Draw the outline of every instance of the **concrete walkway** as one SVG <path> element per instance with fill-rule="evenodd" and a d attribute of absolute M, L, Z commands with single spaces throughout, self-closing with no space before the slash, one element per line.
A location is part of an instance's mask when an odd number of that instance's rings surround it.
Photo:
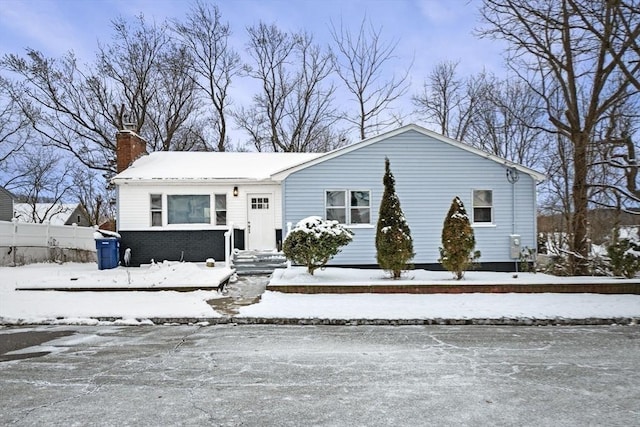
<path fill-rule="evenodd" d="M 264 292 L 269 279 L 269 275 L 250 275 L 246 276 L 238 276 L 238 280 L 234 282 L 229 282 L 225 287 L 223 293 L 225 297 L 208 301 L 215 311 L 224 315 L 232 317 L 237 315 L 241 307 L 257 303 L 260 301 L 261 296 Z"/>

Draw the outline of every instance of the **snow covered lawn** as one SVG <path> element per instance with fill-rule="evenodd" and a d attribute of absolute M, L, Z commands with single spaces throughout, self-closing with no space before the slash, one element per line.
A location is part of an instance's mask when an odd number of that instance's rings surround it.
<path fill-rule="evenodd" d="M 513 277 L 515 273 L 483 272 L 479 271 L 467 272 L 464 278 L 460 281 L 454 280 L 451 273 L 444 271 L 413 270 L 404 272 L 400 280 L 391 280 L 390 275 L 381 270 L 369 269 L 327 268 L 315 271 L 313 275 L 309 275 L 304 267 L 292 267 L 285 269 L 279 269 L 275 271 L 270 281 L 270 285 L 323 285 L 383 285 L 387 286 L 400 285 L 433 284 L 452 285 L 505 284 L 550 284 L 559 283 L 574 284 L 587 283 L 621 283 L 627 279 L 603 277 L 561 277 L 537 273 L 517 273 L 517 278 Z"/>
<path fill-rule="evenodd" d="M 0 267 L 0 320 L 6 323 L 34 323 L 60 321 L 64 323 L 97 323 L 89 318 L 108 317 L 128 319 L 125 323 L 138 323 L 135 319 L 188 317 L 203 318 L 220 317 L 206 301 L 223 296 L 216 291 L 203 291 L 187 292 L 165 291 L 144 292 L 136 291 L 108 292 L 67 292 L 35 290 L 59 287 L 76 288 L 148 288 L 152 290 L 159 287 L 212 286 L 232 272 L 228 268 L 209 268 L 192 263 L 165 262 L 148 266 L 99 270 L 95 263 L 35 264 L 17 267 Z M 16 287 L 34 289 L 34 291 L 15 291 Z"/>
<path fill-rule="evenodd" d="M 25 288 L 50 287 L 54 284 L 83 287 L 146 287 L 153 289 L 159 286 L 191 286 L 210 283 L 220 274 L 229 273 L 220 268 L 210 269 L 191 263 L 165 263 L 145 267 L 98 270 L 97 264 L 37 264 L 19 267 L 0 267 L 0 323 L 82 323 L 95 324 L 98 317 L 122 318 L 124 322 L 136 323 L 149 318 L 190 318 L 201 319 L 222 317 L 206 301 L 224 296 L 215 291 L 177 292 L 173 291 L 83 292 L 38 291 L 15 291 L 16 287 Z M 395 294 L 288 294 L 266 291 L 258 303 L 240 308 L 239 317 L 351 319 L 408 319 L 531 318 L 541 319 L 566 318 L 574 319 L 627 317 L 640 319 L 640 295 L 554 294 L 443 294 L 421 295 Z M 339 284 L 391 283 L 382 271 L 328 268 L 310 276 L 301 268 L 277 270 L 271 283 L 284 284 L 318 283 Z M 607 281 L 622 281 L 614 278 L 562 278 L 546 275 L 521 273 L 516 280 L 511 273 L 469 272 L 462 283 L 523 283 Z M 430 272 L 417 270 L 407 273 L 404 279 L 392 283 L 454 283 L 447 272 Z M 261 278 L 242 279 L 235 285 L 241 289 L 243 280 L 265 280 Z"/>
<path fill-rule="evenodd" d="M 498 294 L 474 293 L 462 294 L 292 294 L 267 291 L 263 295 L 261 301 L 257 304 L 240 308 L 239 317 L 349 319 L 490 319 L 513 318 L 550 319 L 558 318 L 575 319 L 630 317 L 640 317 L 640 295 L 557 294 L 548 293 L 538 294 L 526 294 L 520 293 Z"/>
<path fill-rule="evenodd" d="M 166 262 L 147 265 L 139 267 L 118 267 L 113 269 L 99 270 L 96 264 L 90 263 L 68 263 L 63 265 L 51 264 L 35 264 L 18 267 L 10 267 L 0 268 L 0 276 L 9 278 L 15 288 L 29 289 L 74 288 L 147 288 L 151 290 L 155 288 L 205 287 L 214 287 L 234 273 L 231 269 L 220 266 L 212 268 L 206 267 L 202 264 L 173 262 Z"/>

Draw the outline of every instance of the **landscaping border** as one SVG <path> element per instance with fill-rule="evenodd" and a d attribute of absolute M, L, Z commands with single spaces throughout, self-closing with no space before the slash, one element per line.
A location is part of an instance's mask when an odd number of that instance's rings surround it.
<path fill-rule="evenodd" d="M 233 326 L 244 325 L 335 326 L 471 326 L 475 325 L 494 326 L 586 326 L 609 325 L 636 326 L 640 325 L 640 317 L 587 318 L 579 319 L 558 317 L 554 318 L 470 318 L 466 319 L 444 318 L 412 319 L 344 319 L 322 318 L 275 318 L 253 317 L 183 318 L 151 318 L 129 319 L 118 317 L 92 317 L 88 319 L 100 324 L 114 324 L 124 326 L 163 326 L 192 325 L 205 326 L 228 325 Z M 85 319 L 69 319 L 59 318 L 33 322 L 14 320 L 0 319 L 0 326 L 65 325 L 88 325 Z"/>
<path fill-rule="evenodd" d="M 293 284 L 289 285 L 267 284 L 266 290 L 286 293 L 309 294 L 342 294 L 361 293 L 394 294 L 398 293 L 407 294 L 450 294 L 473 293 L 583 293 L 606 294 L 640 294 L 640 281 L 626 281 L 618 283 L 613 282 L 597 283 L 556 283 L 492 284 L 488 283 L 456 284 L 374 284 L 351 285 L 347 284 Z"/>

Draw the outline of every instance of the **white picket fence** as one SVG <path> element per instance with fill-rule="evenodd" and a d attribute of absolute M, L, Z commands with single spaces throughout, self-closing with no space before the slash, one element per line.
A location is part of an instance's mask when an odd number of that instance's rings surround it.
<path fill-rule="evenodd" d="M 96 246 L 94 236 L 95 228 L 91 227 L 82 227 L 75 225 L 52 225 L 47 223 L 39 224 L 27 223 L 15 221 L 0 221 L 0 247 L 32 247 L 49 248 L 78 249 L 96 252 Z"/>

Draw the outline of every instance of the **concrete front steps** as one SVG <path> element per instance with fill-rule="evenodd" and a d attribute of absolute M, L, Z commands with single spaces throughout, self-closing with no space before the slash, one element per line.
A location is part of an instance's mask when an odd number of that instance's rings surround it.
<path fill-rule="evenodd" d="M 233 265 L 238 275 L 254 275 L 271 274 L 277 268 L 287 268 L 287 261 L 282 252 L 265 250 L 246 250 L 244 251 L 235 251 L 233 257 Z"/>

